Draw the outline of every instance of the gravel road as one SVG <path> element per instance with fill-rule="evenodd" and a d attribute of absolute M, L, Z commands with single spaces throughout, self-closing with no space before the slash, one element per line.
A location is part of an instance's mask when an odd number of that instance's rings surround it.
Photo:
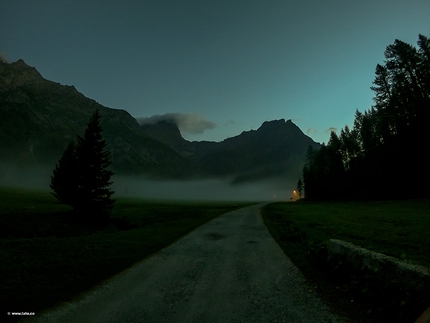
<path fill-rule="evenodd" d="M 102 323 L 117 322 L 166 322 L 170 323 L 181 322 L 259 322 L 304 322 L 308 323 L 331 322 L 340 322 L 304 283 L 304 278 L 300 272 L 284 254 L 270 235 L 260 216 L 261 205 L 255 205 L 227 213 L 209 222 L 181 239 L 174 244 L 111 279 L 104 284 L 78 300 L 40 316 L 36 316 L 31 322 L 98 322 Z"/>

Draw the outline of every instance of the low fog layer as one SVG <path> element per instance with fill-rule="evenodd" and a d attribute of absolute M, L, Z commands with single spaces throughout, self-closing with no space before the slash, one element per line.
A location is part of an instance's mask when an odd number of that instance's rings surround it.
<path fill-rule="evenodd" d="M 295 183 L 291 183 L 280 181 L 264 181 L 241 184 L 231 184 L 231 179 L 221 179 L 181 181 L 153 180 L 138 176 L 124 176 L 114 175 L 112 179 L 114 183 L 112 187 L 115 192 L 115 197 L 138 197 L 148 199 L 179 200 L 199 200 L 240 201 L 244 200 L 249 201 L 272 201 L 277 200 L 282 201 L 289 200 L 292 195 L 292 191 L 295 187 Z M 53 166 L 47 166 L 29 167 L 25 168 L 10 164 L 0 163 L 0 186 L 19 187 L 34 189 L 50 190 L 49 186 L 52 173 Z"/>
<path fill-rule="evenodd" d="M 50 180 L 54 166 L 21 166 L 15 165 L 11 163 L 0 162 L 0 186 L 22 187 L 25 188 L 34 189 L 49 190 Z"/>
<path fill-rule="evenodd" d="M 161 180 L 157 181 L 146 179 L 141 179 L 129 177 L 115 177 L 113 186 L 117 196 L 139 197 L 152 199 L 183 200 L 199 200 L 240 201 L 260 201 L 289 200 L 292 195 L 292 191 L 295 185 L 287 183 L 283 187 L 275 182 L 258 182 L 232 185 L 229 180 L 212 179 L 208 180 L 180 181 L 169 181 Z"/>

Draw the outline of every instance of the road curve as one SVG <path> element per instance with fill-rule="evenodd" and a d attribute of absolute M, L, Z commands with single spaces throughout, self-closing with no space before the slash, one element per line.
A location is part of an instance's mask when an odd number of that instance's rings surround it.
<path fill-rule="evenodd" d="M 32 318 L 31 322 L 59 322 L 63 323 L 82 322 L 118 323 L 135 322 L 247 322 L 296 322 L 340 322 L 317 297 L 304 285 L 304 278 L 300 272 L 284 254 L 267 230 L 260 216 L 261 205 L 255 205 L 227 213 L 207 223 L 158 253 L 110 279 L 103 285 L 76 301 L 54 310 Z"/>

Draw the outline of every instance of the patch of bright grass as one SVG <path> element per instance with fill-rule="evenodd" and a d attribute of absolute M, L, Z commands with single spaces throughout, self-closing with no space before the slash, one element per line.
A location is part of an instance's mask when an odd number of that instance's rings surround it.
<path fill-rule="evenodd" d="M 98 229 L 84 226 L 71 217 L 69 207 L 58 203 L 49 192 L 29 191 L 16 189 L 0 188 L 0 258 L 2 262 L 0 266 L 0 276 L 2 280 L 0 287 L 0 310 L 4 313 L 15 311 L 38 312 L 49 307 L 68 301 L 148 256 L 169 245 L 199 226 L 224 213 L 253 203 L 222 202 L 154 202 L 137 199 L 118 198 L 112 213 L 112 224 Z"/>

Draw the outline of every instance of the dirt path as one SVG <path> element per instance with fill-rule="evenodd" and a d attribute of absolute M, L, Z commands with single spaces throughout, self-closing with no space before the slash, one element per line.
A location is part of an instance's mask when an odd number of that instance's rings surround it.
<path fill-rule="evenodd" d="M 298 270 L 284 254 L 270 235 L 259 214 L 260 205 L 244 208 L 222 215 L 184 237 L 176 243 L 111 279 L 104 285 L 79 300 L 39 317 L 34 317 L 34 322 L 98 322 L 102 323 L 117 322 L 224 322 L 304 322 L 308 323 L 339 322 L 328 310 L 324 304 L 303 285 L 304 279 Z"/>

